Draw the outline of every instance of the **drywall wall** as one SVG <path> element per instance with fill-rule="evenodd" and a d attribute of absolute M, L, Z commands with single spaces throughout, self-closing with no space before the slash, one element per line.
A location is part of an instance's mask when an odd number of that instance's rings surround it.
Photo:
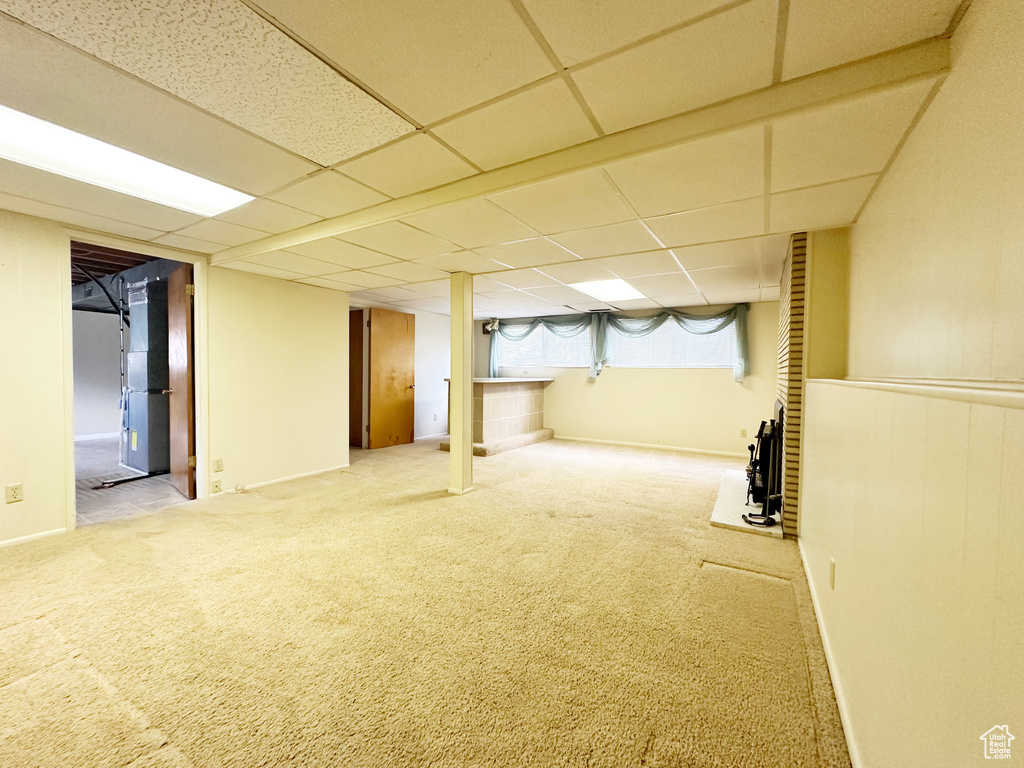
<path fill-rule="evenodd" d="M 1020 740 L 1024 724 L 1024 527 L 1018 478 L 1024 459 L 1024 314 L 1018 305 L 1024 277 L 1024 58 L 1024 6 L 1015 0 L 974 0 L 953 39 L 953 69 L 851 232 L 849 376 L 868 381 L 840 383 L 809 381 L 806 399 L 800 541 L 855 764 L 864 768 L 983 764 L 981 736 L 995 725 L 1006 725 Z M 829 585 L 830 557 L 836 560 L 835 591 Z M 901 378 L 899 386 L 872 380 Z M 942 387 L 929 387 L 923 379 L 938 379 Z"/>
<path fill-rule="evenodd" d="M 732 369 L 631 369 L 606 367 L 596 381 L 588 381 L 586 368 L 530 369 L 501 368 L 499 374 L 506 376 L 552 376 L 555 380 L 546 387 L 544 427 L 553 429 L 556 436 L 744 455 L 761 420 L 773 417 L 777 367 L 778 301 L 752 304 L 747 318 L 752 371 L 741 384 L 734 381 Z M 482 356 L 478 347 L 477 364 Z"/>
<path fill-rule="evenodd" d="M 808 246 L 805 297 L 804 372 L 805 378 L 845 378 L 847 373 L 848 345 L 850 228 L 837 228 L 808 233 Z"/>
<path fill-rule="evenodd" d="M 415 375 L 416 382 L 415 401 L 415 419 L 414 434 L 417 439 L 447 433 L 448 417 L 448 386 L 445 379 L 449 377 L 450 363 L 450 317 L 427 312 L 416 311 Z"/>
<path fill-rule="evenodd" d="M 120 409 L 121 387 L 120 365 L 121 347 L 119 318 L 115 315 L 73 310 L 74 387 L 75 440 L 109 436 L 119 434 L 121 419 Z M 126 324 L 124 343 L 125 349 L 129 349 L 130 329 Z"/>
<path fill-rule="evenodd" d="M 209 270 L 209 392 L 211 460 L 224 459 L 224 471 L 210 476 L 221 480 L 225 491 L 239 485 L 250 486 L 348 465 L 348 296 L 344 293 L 213 266 Z"/>
<path fill-rule="evenodd" d="M 4 350 L 0 363 L 0 485 L 22 483 L 25 500 L 11 504 L 0 503 L 0 543 L 67 529 L 69 513 L 69 492 L 73 491 L 72 413 L 70 404 L 71 378 L 70 240 L 61 227 L 53 223 L 0 210 L 0 281 L 4 294 L 0 306 L 0 349 Z"/>

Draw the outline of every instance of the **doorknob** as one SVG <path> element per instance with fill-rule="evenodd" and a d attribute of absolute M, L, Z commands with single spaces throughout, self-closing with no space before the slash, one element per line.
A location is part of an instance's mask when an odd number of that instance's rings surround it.
<path fill-rule="evenodd" d="M 409 388 L 411 389 L 415 389 L 415 384 L 411 384 Z"/>
<path fill-rule="evenodd" d="M 163 389 L 162 392 L 162 394 L 169 394 L 174 393 L 174 390 L 172 389 Z"/>

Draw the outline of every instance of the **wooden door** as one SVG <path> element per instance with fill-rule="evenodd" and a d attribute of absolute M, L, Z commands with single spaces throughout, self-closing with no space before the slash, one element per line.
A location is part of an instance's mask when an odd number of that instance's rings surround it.
<path fill-rule="evenodd" d="M 190 500 L 196 498 L 195 417 L 193 330 L 193 308 L 194 290 L 192 265 L 184 264 L 170 275 L 168 287 L 168 340 L 170 448 L 170 479 L 175 488 Z"/>
<path fill-rule="evenodd" d="M 374 308 L 369 310 L 369 449 L 414 442 L 415 343 L 415 315 Z"/>
<path fill-rule="evenodd" d="M 351 310 L 349 321 L 350 378 L 349 387 L 349 446 L 363 447 L 363 415 L 364 389 L 363 385 L 364 369 L 364 310 Z"/>

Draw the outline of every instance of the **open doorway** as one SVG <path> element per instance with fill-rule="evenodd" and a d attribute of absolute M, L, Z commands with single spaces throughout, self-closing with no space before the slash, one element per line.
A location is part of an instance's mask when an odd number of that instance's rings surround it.
<path fill-rule="evenodd" d="M 159 510 L 196 498 L 192 265 L 74 241 L 71 254 L 74 369 L 76 484 L 76 511 L 78 525 L 126 518 Z"/>

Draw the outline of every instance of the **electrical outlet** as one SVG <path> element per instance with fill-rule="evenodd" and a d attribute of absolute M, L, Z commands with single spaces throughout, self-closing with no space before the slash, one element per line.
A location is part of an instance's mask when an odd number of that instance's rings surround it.
<path fill-rule="evenodd" d="M 433 415 L 433 420 L 436 422 L 438 419 L 438 415 L 439 414 L 435 413 Z"/>
<path fill-rule="evenodd" d="M 223 466 L 223 459 L 213 459 L 213 472 L 222 472 L 224 467 Z"/>
<path fill-rule="evenodd" d="M 7 504 L 23 501 L 24 497 L 23 487 L 22 484 L 5 485 L 5 500 Z"/>
<path fill-rule="evenodd" d="M 741 429 L 740 432 L 740 437 L 742 438 L 746 438 L 747 436 L 747 429 Z"/>
<path fill-rule="evenodd" d="M 211 481 L 211 494 L 218 494 L 222 492 L 222 484 L 220 479 Z"/>
<path fill-rule="evenodd" d="M 830 576 L 829 574 L 830 587 L 833 591 L 835 588 L 835 580 L 836 564 L 834 558 L 830 558 Z"/>

